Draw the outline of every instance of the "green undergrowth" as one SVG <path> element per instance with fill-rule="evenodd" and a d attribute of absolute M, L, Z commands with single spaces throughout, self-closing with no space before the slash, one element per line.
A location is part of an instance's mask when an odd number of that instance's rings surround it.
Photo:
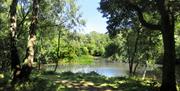
<path fill-rule="evenodd" d="M 85 73 L 79 73 L 65 72 L 60 74 L 52 72 L 43 72 L 39 73 L 33 73 L 29 81 L 21 83 L 16 84 L 14 87 L 8 87 L 8 85 L 0 88 L 2 89 L 0 90 L 7 91 L 159 91 L 160 84 L 156 81 L 149 78 L 150 79 L 145 79 L 143 80 L 139 78 L 135 77 L 107 77 L 100 75 L 95 72 Z"/>
<path fill-rule="evenodd" d="M 0 71 L 0 91 L 3 91 L 3 88 L 7 86 L 9 84 L 11 77 L 10 78 L 10 73 L 9 72 L 5 73 L 1 73 Z"/>

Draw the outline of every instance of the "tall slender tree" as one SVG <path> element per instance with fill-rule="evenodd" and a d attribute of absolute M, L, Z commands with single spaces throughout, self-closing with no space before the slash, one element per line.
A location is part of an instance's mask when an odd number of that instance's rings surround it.
<path fill-rule="evenodd" d="M 11 51 L 11 66 L 12 70 L 14 70 L 13 76 L 14 74 L 14 76 L 19 74 L 20 70 L 20 61 L 16 45 L 16 39 L 17 25 L 17 20 L 16 9 L 18 1 L 19 0 L 12 0 L 12 2 L 10 8 L 10 31 L 11 45 L 11 49 L 10 47 Z"/>
<path fill-rule="evenodd" d="M 28 78 L 31 72 L 33 66 L 34 56 L 34 49 L 36 38 L 36 34 L 38 19 L 39 2 L 41 0 L 33 0 L 32 16 L 31 20 L 31 24 L 29 28 L 29 33 L 27 47 L 26 54 L 24 62 L 22 69 L 21 75 L 22 73 L 24 77 L 22 78 L 26 78 L 24 79 Z"/>

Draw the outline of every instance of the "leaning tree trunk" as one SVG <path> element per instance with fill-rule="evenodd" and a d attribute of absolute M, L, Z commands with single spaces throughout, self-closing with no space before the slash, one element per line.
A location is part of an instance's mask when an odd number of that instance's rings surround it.
<path fill-rule="evenodd" d="M 143 80 L 144 80 L 146 75 L 147 69 L 147 62 L 146 62 L 143 74 L 142 79 Z"/>
<path fill-rule="evenodd" d="M 25 57 L 23 65 L 21 71 L 21 79 L 28 79 L 30 74 L 31 74 L 32 68 L 33 68 L 34 54 L 34 49 L 36 38 L 36 34 L 37 26 L 38 20 L 37 22 L 38 17 L 39 1 L 40 0 L 33 0 L 33 6 L 32 17 L 29 33 L 27 47 L 26 53 L 26 57 Z"/>
<path fill-rule="evenodd" d="M 15 80 L 15 78 L 18 77 L 16 76 L 20 74 L 20 61 L 17 48 L 16 45 L 16 38 L 17 26 L 17 22 L 16 9 L 18 1 L 19 0 L 13 0 L 10 7 L 10 32 L 11 46 L 10 44 L 11 49 L 10 47 L 11 53 L 11 68 L 13 71 L 13 84 Z"/>

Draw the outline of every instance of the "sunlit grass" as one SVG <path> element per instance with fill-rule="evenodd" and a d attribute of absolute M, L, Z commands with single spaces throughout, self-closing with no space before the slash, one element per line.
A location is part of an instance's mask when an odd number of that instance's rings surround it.
<path fill-rule="evenodd" d="M 58 62 L 61 64 L 89 64 L 93 63 L 93 56 L 89 55 L 80 55 L 82 56 L 75 57 L 75 58 L 71 60 L 67 59 L 64 59 Z"/>
<path fill-rule="evenodd" d="M 76 59 L 76 63 L 83 64 L 91 64 L 93 61 L 93 56 L 89 55 L 81 55 L 81 56 L 76 58 L 75 61 Z"/>
<path fill-rule="evenodd" d="M 27 82 L 19 83 L 14 86 L 14 88 L 7 88 L 6 83 L 4 83 L 4 87 L 0 86 L 1 88 L 1 90 L 12 91 L 10 90 L 17 91 L 159 91 L 160 83 L 155 80 L 149 78 L 142 80 L 141 78 L 135 77 L 107 77 L 100 75 L 95 72 L 85 73 L 75 73 L 69 72 L 59 73 L 45 72 L 41 72 L 37 73 L 37 72 L 32 74 L 30 80 Z"/>
<path fill-rule="evenodd" d="M 58 87 L 58 91 L 70 91 L 82 91 L 80 90 L 87 91 L 104 91 L 108 90 L 111 91 L 113 90 L 118 91 L 116 90 L 125 91 L 157 91 L 160 85 L 157 81 L 151 79 L 147 79 L 143 80 L 140 78 L 130 77 L 107 77 L 100 75 L 95 72 L 85 73 L 81 73 L 63 72 L 65 73 L 57 74 L 56 75 L 56 76 L 48 74 L 44 75 L 43 76 L 48 79 L 55 83 Z"/>

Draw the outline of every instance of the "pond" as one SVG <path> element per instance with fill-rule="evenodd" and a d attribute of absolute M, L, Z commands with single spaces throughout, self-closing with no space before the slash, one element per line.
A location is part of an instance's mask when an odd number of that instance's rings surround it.
<path fill-rule="evenodd" d="M 104 60 L 100 60 L 102 61 L 95 59 L 95 61 L 91 64 L 86 65 L 74 64 L 63 65 L 59 65 L 56 72 L 58 72 L 58 73 L 70 71 L 74 73 L 80 72 L 84 73 L 88 73 L 92 71 L 96 72 L 101 75 L 108 76 L 106 77 L 122 76 L 127 76 L 128 72 L 128 64 L 123 63 L 119 62 L 108 62 Z M 49 71 L 51 71 L 49 70 L 53 71 L 55 67 L 54 65 L 47 65 L 49 66 L 45 68 L 48 68 L 45 70 Z"/>
<path fill-rule="evenodd" d="M 128 76 L 129 68 L 127 63 L 117 62 L 107 62 L 106 59 L 95 59 L 95 60 L 92 64 L 84 65 L 76 64 L 60 65 L 57 67 L 57 71 L 55 72 L 59 72 L 58 73 L 70 71 L 74 73 L 80 72 L 84 73 L 88 73 L 92 71 L 96 72 L 101 75 L 107 76 L 107 77 L 124 76 Z M 153 79 L 157 79 L 161 80 L 161 74 L 162 74 L 161 70 L 161 66 L 157 65 L 157 66 L 158 67 L 153 70 L 149 68 L 148 69 L 146 75 L 147 76 L 155 78 Z M 180 80 L 179 81 L 178 79 L 180 79 L 180 70 L 180 66 L 177 66 L 176 69 L 176 76 L 178 81 L 179 82 Z M 46 65 L 46 70 L 49 71 L 53 71 L 55 67 L 55 65 Z M 141 77 L 144 71 L 144 69 L 142 66 L 140 69 L 139 67 L 137 71 L 141 74 L 139 74 Z"/>

